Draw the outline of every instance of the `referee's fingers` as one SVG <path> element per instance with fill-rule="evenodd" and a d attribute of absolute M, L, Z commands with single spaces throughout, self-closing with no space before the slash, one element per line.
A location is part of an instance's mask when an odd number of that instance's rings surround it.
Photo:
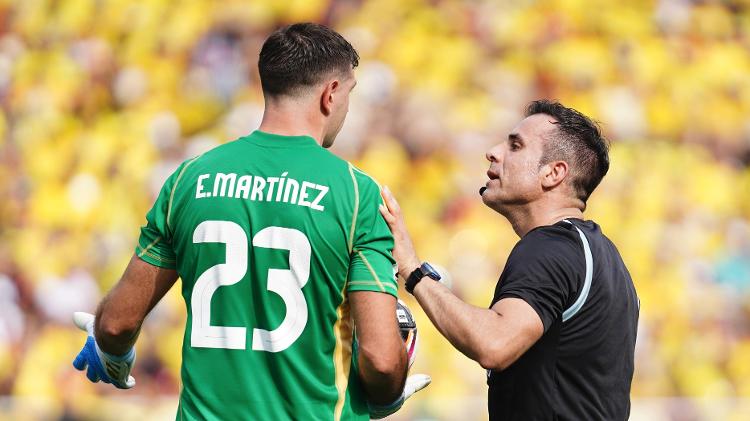
<path fill-rule="evenodd" d="M 380 206 L 379 204 L 379 210 L 381 214 L 390 227 L 393 223 L 394 223 L 396 219 L 395 218 L 390 212 L 387 208 L 386 206 L 381 204 Z"/>
<path fill-rule="evenodd" d="M 393 215 L 398 216 L 400 212 L 400 207 L 397 201 L 390 190 L 388 186 L 384 186 L 382 193 L 385 203 L 389 210 Z"/>

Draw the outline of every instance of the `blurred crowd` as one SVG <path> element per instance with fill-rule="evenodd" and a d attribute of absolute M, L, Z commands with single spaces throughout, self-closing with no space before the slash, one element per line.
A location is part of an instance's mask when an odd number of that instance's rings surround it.
<path fill-rule="evenodd" d="M 163 181 L 183 160 L 257 129 L 263 109 L 256 64 L 261 42 L 276 26 L 312 20 L 332 26 L 350 40 L 362 57 L 347 121 L 332 150 L 388 185 L 399 199 L 421 256 L 439 264 L 460 296 L 478 306 L 487 306 L 505 259 L 517 238 L 503 218 L 483 206 L 476 190 L 485 183 L 484 152 L 521 120 L 526 103 L 537 98 L 554 98 L 599 120 L 612 145 L 611 170 L 590 201 L 587 217 L 596 220 L 619 248 L 638 288 L 641 310 L 633 394 L 635 419 L 746 419 L 750 397 L 750 1 L 612 0 L 497 1 L 493 0 L 262 0 L 0 0 L 0 419 L 172 419 L 176 407 L 185 307 L 177 285 L 146 321 L 137 347 L 136 388 L 125 393 L 87 382 L 70 364 L 85 339 L 71 324 L 72 311 L 93 311 L 100 298 L 118 279 L 132 253 L 141 224 Z M 486 398 L 485 371 L 449 346 L 409 297 L 405 297 L 417 315 L 422 342 L 415 370 L 433 375 L 433 385 L 406 404 L 401 419 L 484 419 Z"/>

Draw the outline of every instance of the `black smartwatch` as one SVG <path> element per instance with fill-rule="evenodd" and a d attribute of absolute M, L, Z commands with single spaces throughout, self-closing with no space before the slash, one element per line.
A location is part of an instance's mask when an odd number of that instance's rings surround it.
<path fill-rule="evenodd" d="M 406 280 L 405 285 L 405 289 L 411 294 L 413 294 L 414 288 L 424 277 L 428 277 L 438 282 L 441 278 L 440 274 L 427 262 L 423 262 L 420 267 L 416 269 L 410 274 Z"/>

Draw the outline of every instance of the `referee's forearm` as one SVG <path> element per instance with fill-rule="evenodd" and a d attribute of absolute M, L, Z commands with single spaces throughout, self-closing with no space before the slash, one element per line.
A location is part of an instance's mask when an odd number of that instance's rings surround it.
<path fill-rule="evenodd" d="M 479 363 L 486 369 L 487 361 L 496 357 L 493 353 L 495 336 L 492 331 L 498 314 L 489 309 L 483 309 L 464 302 L 456 296 L 445 286 L 437 282 L 423 281 L 416 285 L 414 292 L 415 297 L 429 318 L 439 331 L 452 345 L 466 356 Z"/>

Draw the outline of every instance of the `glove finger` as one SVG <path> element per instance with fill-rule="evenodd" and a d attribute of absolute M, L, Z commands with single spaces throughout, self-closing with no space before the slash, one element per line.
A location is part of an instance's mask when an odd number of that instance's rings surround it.
<path fill-rule="evenodd" d="M 132 389 L 135 384 L 135 380 L 132 376 L 128 376 L 128 378 L 124 383 L 118 380 L 117 381 L 113 380 L 112 383 L 116 388 L 121 389 Z"/>
<path fill-rule="evenodd" d="M 74 324 L 80 329 L 89 333 L 89 335 L 93 336 L 93 332 L 94 322 L 95 316 L 89 313 L 83 312 L 74 312 L 73 317 Z"/>
<path fill-rule="evenodd" d="M 89 365 L 87 371 L 86 375 L 88 379 L 92 382 L 96 383 L 100 381 L 100 378 L 94 367 L 91 365 Z"/>
<path fill-rule="evenodd" d="M 113 383 L 117 388 L 122 389 L 129 389 L 135 386 L 135 380 L 132 376 L 128 376 L 128 379 L 124 382 L 126 383 L 121 383 L 119 382 Z"/>
<path fill-rule="evenodd" d="M 431 382 L 431 377 L 425 374 L 416 374 L 408 377 L 405 385 L 404 394 L 406 398 L 423 389 L 428 386 Z"/>
<path fill-rule="evenodd" d="M 87 368 L 87 362 L 84 353 L 83 349 L 76 357 L 73 362 L 73 365 L 77 370 L 82 371 Z"/>

